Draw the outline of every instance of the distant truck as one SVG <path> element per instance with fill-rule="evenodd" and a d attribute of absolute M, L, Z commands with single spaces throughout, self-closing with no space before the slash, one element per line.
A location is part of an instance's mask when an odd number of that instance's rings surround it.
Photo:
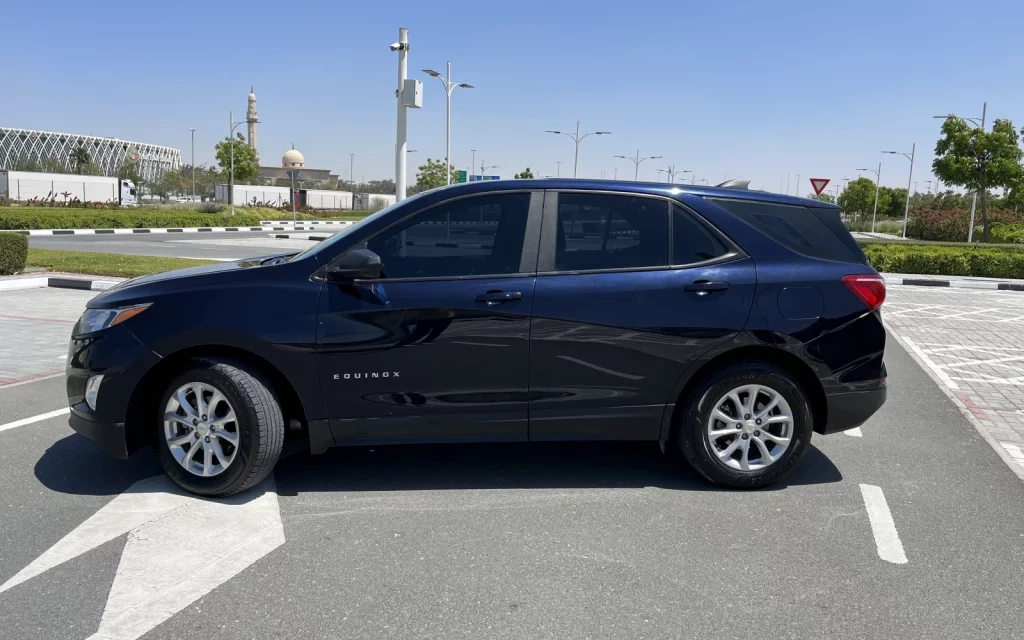
<path fill-rule="evenodd" d="M 94 202 L 101 203 L 114 202 L 124 206 L 137 206 L 139 202 L 136 185 L 130 180 L 113 177 L 0 170 L 0 197 L 11 202 L 26 202 L 34 199 L 45 200 L 54 199 L 60 203 L 77 199 L 82 202 Z"/>

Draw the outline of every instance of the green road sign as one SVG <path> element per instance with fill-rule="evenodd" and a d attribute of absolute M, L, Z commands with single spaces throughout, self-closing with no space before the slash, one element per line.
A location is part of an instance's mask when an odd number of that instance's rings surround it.
<path fill-rule="evenodd" d="M 463 170 L 459 170 L 461 171 L 458 171 L 458 177 L 457 182 L 459 183 L 463 183 L 467 182 L 467 172 Z"/>

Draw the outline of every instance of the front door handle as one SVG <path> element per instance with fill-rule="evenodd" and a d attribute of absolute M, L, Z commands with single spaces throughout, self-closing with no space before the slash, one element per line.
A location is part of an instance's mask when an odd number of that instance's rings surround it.
<path fill-rule="evenodd" d="M 476 297 L 476 302 L 485 302 L 489 305 L 495 305 L 523 299 L 522 292 L 517 292 L 489 291 Z"/>
<path fill-rule="evenodd" d="M 728 289 L 729 285 L 725 282 L 718 282 L 703 280 L 699 280 L 684 286 L 684 291 L 694 292 L 702 296 L 715 291 L 723 291 Z"/>

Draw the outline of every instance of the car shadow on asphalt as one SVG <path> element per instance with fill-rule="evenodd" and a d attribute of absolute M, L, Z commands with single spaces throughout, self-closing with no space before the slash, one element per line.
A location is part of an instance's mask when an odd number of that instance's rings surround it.
<path fill-rule="evenodd" d="M 141 479 L 164 473 L 152 448 L 144 448 L 127 460 L 114 458 L 88 439 L 75 433 L 59 440 L 49 447 L 34 467 L 35 477 L 49 489 L 63 493 L 86 495 L 118 495 Z"/>
<path fill-rule="evenodd" d="M 692 470 L 678 454 L 662 455 L 656 444 L 625 442 L 571 443 L 405 445 L 336 448 L 316 457 L 295 442 L 286 447 L 286 456 L 278 464 L 275 471 L 278 494 L 287 496 L 304 492 L 532 488 L 618 488 L 655 487 L 687 491 L 721 491 Z M 152 448 L 144 448 L 127 460 L 115 459 L 87 439 L 75 433 L 54 443 L 35 464 L 35 475 L 48 489 L 70 494 L 93 495 L 118 495 L 141 479 L 163 473 Z M 777 490 L 792 486 L 841 482 L 842 474 L 827 456 L 811 444 L 803 461 L 785 480 L 764 490 Z"/>
<path fill-rule="evenodd" d="M 303 450 L 278 463 L 275 473 L 279 495 L 294 495 L 302 492 L 532 488 L 622 488 L 655 487 L 688 491 L 721 491 L 692 470 L 678 454 L 663 455 L 655 443 L 603 442 L 599 443 L 563 443 L 424 445 L 336 448 L 316 457 Z M 800 465 L 782 482 L 765 490 L 783 489 L 789 486 L 832 483 L 842 481 L 842 474 L 829 458 L 812 445 Z"/>

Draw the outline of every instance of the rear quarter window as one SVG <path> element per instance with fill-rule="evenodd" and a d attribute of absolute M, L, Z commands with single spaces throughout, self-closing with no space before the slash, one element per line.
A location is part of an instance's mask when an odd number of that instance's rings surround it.
<path fill-rule="evenodd" d="M 788 248 L 806 256 L 840 262 L 858 263 L 863 262 L 847 244 L 808 208 L 798 205 L 789 205 L 751 201 L 713 198 L 709 200 L 718 206 L 730 212 Z"/>

